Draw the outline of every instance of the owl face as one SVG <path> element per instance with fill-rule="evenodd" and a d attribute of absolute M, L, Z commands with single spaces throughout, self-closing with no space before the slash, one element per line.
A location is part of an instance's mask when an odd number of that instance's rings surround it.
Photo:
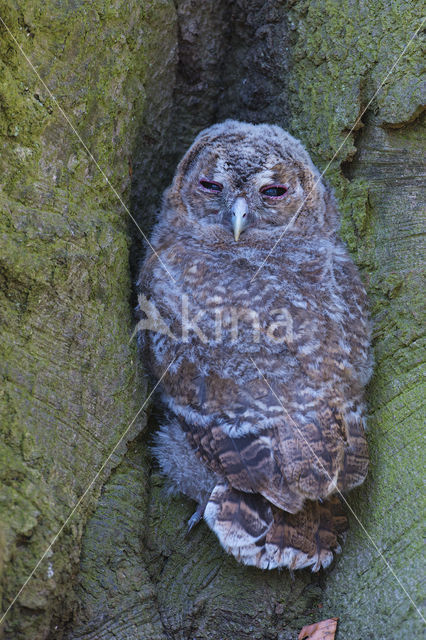
<path fill-rule="evenodd" d="M 274 241 L 296 214 L 303 216 L 302 224 L 295 222 L 295 228 L 301 230 L 305 228 L 308 214 L 310 231 L 323 224 L 324 188 L 319 175 L 302 145 L 279 127 L 267 125 L 254 125 L 233 121 L 226 121 L 202 132 L 182 160 L 171 190 L 171 197 L 179 201 L 180 220 L 196 233 L 233 244 L 237 242 L 246 243 L 265 235 Z"/>

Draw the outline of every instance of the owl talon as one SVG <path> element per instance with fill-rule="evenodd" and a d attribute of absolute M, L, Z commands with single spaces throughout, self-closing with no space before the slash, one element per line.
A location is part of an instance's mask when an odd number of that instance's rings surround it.
<path fill-rule="evenodd" d="M 197 525 L 203 517 L 205 506 L 203 505 L 199 505 L 194 513 L 190 518 L 188 521 L 188 526 L 186 534 L 187 537 L 193 528 L 193 527 Z"/>

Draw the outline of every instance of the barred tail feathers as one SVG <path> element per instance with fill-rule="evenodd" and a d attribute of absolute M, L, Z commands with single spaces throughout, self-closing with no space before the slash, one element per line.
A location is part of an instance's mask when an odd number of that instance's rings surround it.
<path fill-rule="evenodd" d="M 309 567 L 315 572 L 330 565 L 333 559 L 333 553 L 341 551 L 337 537 L 347 529 L 347 520 L 338 497 L 334 496 L 322 502 L 307 501 L 303 509 L 294 515 L 274 507 L 261 494 L 251 494 L 233 489 L 225 482 L 219 482 L 215 487 L 206 506 L 204 517 L 208 525 L 217 536 L 223 548 L 243 564 L 256 566 L 265 569 L 284 567 L 291 569 L 299 569 Z"/>

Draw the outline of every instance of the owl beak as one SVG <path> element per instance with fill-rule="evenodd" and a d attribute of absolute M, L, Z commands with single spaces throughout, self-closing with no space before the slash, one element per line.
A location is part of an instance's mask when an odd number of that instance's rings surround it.
<path fill-rule="evenodd" d="M 235 241 L 238 241 L 241 234 L 247 226 L 248 214 L 248 204 L 245 198 L 241 197 L 237 197 L 231 208 L 232 219 L 232 223 Z"/>

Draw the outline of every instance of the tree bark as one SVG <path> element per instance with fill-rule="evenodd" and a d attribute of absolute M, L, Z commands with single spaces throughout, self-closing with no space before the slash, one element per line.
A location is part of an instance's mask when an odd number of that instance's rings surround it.
<path fill-rule="evenodd" d="M 339 616 L 339 637 L 348 640 L 420 637 L 421 479 L 420 415 L 422 222 L 420 218 L 423 120 L 418 37 L 404 50 L 420 23 L 415 2 L 351 2 L 256 0 L 175 0 L 54 3 L 26 0 L 13 4 L 0 3 L 0 15 L 41 76 L 35 74 L 4 25 L 0 24 L 1 245 L 0 264 L 2 338 L 0 554 L 0 595 L 5 612 L 41 557 L 44 557 L 0 626 L 4 640 L 85 639 L 294 639 L 302 626 L 330 616 Z M 148 233 L 179 158 L 200 129 L 227 117 L 280 124 L 302 140 L 335 189 L 342 214 L 341 232 L 366 279 L 374 324 L 375 374 L 368 391 L 371 469 L 366 483 L 349 496 L 351 526 L 342 554 L 332 568 L 315 576 L 307 572 L 263 572 L 236 564 L 203 523 L 185 538 L 186 524 L 194 506 L 184 498 L 168 498 L 149 452 L 151 425 L 145 426 L 148 406 L 131 422 L 149 395 L 132 338 L 132 280 L 145 246 L 141 232 Z M 92 156 L 83 147 L 66 118 L 70 120 Z"/>

